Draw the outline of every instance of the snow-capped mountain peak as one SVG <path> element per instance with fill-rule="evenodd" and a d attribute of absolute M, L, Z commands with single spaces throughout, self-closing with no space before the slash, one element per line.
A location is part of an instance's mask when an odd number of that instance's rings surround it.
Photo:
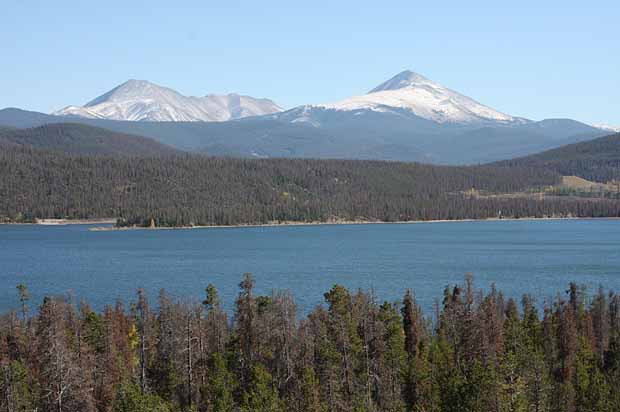
<path fill-rule="evenodd" d="M 370 91 L 368 94 L 349 98 L 335 103 L 320 105 L 321 108 L 345 111 L 362 110 L 369 110 L 381 112 L 399 111 L 406 110 L 419 117 L 439 123 L 467 124 L 472 123 L 523 123 L 523 119 L 513 117 L 493 109 L 457 92 L 447 88 L 417 73 L 410 71 L 403 71 Z"/>
<path fill-rule="evenodd" d="M 131 79 L 82 106 L 69 106 L 52 114 L 58 115 L 133 121 L 223 121 L 275 113 L 282 111 L 280 107 L 269 99 L 258 99 L 248 96 L 234 94 L 222 95 L 208 95 L 203 97 L 185 96 L 175 90 L 157 85 L 148 81 Z"/>
<path fill-rule="evenodd" d="M 84 107 L 91 107 L 108 102 L 119 102 L 133 99 L 137 100 L 150 99 L 176 99 L 184 97 L 180 93 L 168 88 L 159 86 L 146 80 L 142 80 L 130 79 L 102 95 L 85 104 Z"/>
<path fill-rule="evenodd" d="M 381 84 L 368 93 L 372 93 L 390 90 L 396 90 L 423 84 L 430 83 L 435 84 L 425 77 L 419 74 L 409 70 L 405 70 L 397 75 Z"/>

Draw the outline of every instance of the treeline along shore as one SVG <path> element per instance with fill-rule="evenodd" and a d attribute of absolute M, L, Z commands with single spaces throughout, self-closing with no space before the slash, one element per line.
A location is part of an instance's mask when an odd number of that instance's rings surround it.
<path fill-rule="evenodd" d="M 494 287 L 485 292 L 476 289 L 470 277 L 461 285 L 447 287 L 438 298 L 434 314 L 423 314 L 412 291 L 404 290 L 401 302 L 382 302 L 370 292 L 352 292 L 337 284 L 324 294 L 325 302 L 300 319 L 291 293 L 274 291 L 268 296 L 255 295 L 252 275 L 244 275 L 231 315 L 223 310 L 215 286 L 207 286 L 203 303 L 174 300 L 162 290 L 154 303 L 141 290 L 127 307 L 119 302 L 96 312 L 86 302 L 74 303 L 70 298 L 46 298 L 38 306 L 31 302 L 25 285 L 16 288 L 22 304 L 13 312 L 0 316 L 0 411 L 88 412 L 185 411 L 307 412 L 334 411 L 350 412 L 393 411 L 489 411 L 610 412 L 620 410 L 620 295 L 602 289 L 592 295 L 574 284 L 542 305 L 526 295 L 519 301 L 507 298 Z"/>
<path fill-rule="evenodd" d="M 39 219 L 118 219 L 118 226 L 141 226 L 172 227 L 271 224 L 281 222 L 386 222 L 504 218 L 581 217 L 620 217 L 620 202 L 615 193 L 596 196 L 547 196 L 545 189 L 561 183 L 562 175 L 552 168 L 522 163 L 473 166 L 438 166 L 410 163 L 352 160 L 264 159 L 229 159 L 186 154 L 148 157 L 68 154 L 19 146 L 6 146 L 0 152 L 0 222 L 33 222 Z"/>

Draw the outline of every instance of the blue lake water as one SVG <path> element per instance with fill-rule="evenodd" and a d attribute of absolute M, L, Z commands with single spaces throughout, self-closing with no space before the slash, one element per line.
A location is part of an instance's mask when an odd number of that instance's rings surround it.
<path fill-rule="evenodd" d="M 85 298 L 98 309 L 120 298 L 127 302 L 134 298 L 136 290 L 143 287 L 154 300 L 160 288 L 179 298 L 202 299 L 207 283 L 215 284 L 229 310 L 238 291 L 238 284 L 244 272 L 252 272 L 257 280 L 257 293 L 268 293 L 275 288 L 291 290 L 301 311 L 307 311 L 323 301 L 323 293 L 337 282 L 352 288 L 373 289 L 380 300 L 400 300 L 407 287 L 413 289 L 424 308 L 430 310 L 436 298 L 441 298 L 444 286 L 463 281 L 465 273 L 472 273 L 478 286 L 487 288 L 492 282 L 509 296 L 519 297 L 524 293 L 532 293 L 540 301 L 564 292 L 570 280 L 587 285 L 594 291 L 599 285 L 618 291 L 620 287 L 620 220 L 566 220 L 562 221 L 508 221 L 367 225 L 339 225 L 173 230 L 92 232 L 85 226 L 0 225 L 0 312 L 19 306 L 15 285 L 22 282 L 28 286 L 33 297 L 32 307 L 38 305 L 44 296 L 71 293 L 77 298 Z"/>

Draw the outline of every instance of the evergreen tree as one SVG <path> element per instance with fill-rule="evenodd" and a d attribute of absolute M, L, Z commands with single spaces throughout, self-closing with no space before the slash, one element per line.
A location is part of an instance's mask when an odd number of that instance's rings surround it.
<path fill-rule="evenodd" d="M 140 387 L 131 383 L 125 382 L 119 385 L 113 407 L 112 412 L 171 412 L 169 405 L 163 400 L 156 395 L 143 393 L 142 392 Z"/>
<path fill-rule="evenodd" d="M 272 377 L 262 364 L 256 364 L 252 369 L 252 375 L 248 387 L 243 394 L 241 410 L 245 412 L 278 412 L 283 410 L 277 390 L 273 384 Z"/>
<path fill-rule="evenodd" d="M 233 395 L 236 388 L 236 384 L 234 376 L 229 370 L 226 362 L 223 356 L 219 352 L 212 355 L 209 364 L 209 378 L 207 384 L 201 389 L 205 403 L 202 409 L 208 412 L 232 412 L 235 407 Z"/>
<path fill-rule="evenodd" d="M 18 291 L 20 303 L 21 305 L 22 319 L 25 325 L 28 315 L 28 309 L 27 302 L 29 301 L 30 297 L 29 291 L 28 291 L 27 287 L 23 284 L 18 284 L 16 287 Z"/>
<path fill-rule="evenodd" d="M 15 360 L 7 363 L 0 363 L 0 400 L 0 410 L 10 412 L 25 412 L 35 410 L 35 395 L 29 384 L 29 370 L 19 361 Z"/>
<path fill-rule="evenodd" d="M 128 313 L 119 302 L 98 312 L 82 302 L 77 309 L 70 299 L 44 299 L 39 311 L 25 318 L 20 311 L 0 315 L 0 412 L 42 411 L 46 412 L 181 411 L 211 412 L 262 411 L 318 412 L 461 412 L 465 411 L 520 412 L 612 412 L 620 409 L 620 295 L 600 291 L 590 299 L 582 287 L 570 285 L 567 300 L 559 298 L 542 306 L 542 318 L 531 296 L 522 297 L 522 316 L 513 298 L 507 300 L 493 287 L 488 291 L 476 290 L 468 277 L 464 285 L 445 288 L 443 306 L 437 305 L 436 323 L 424 316 L 411 291 L 405 294 L 399 314 L 398 304 L 377 303 L 373 294 L 359 291 L 354 294 L 338 284 L 325 294 L 326 306 L 318 306 L 298 322 L 292 294 L 278 291 L 268 296 L 255 296 L 252 277 L 245 275 L 237 301 L 234 324 L 229 327 L 215 288 L 209 286 L 203 305 L 173 299 L 162 291 L 156 310 L 150 310 L 143 290 Z"/>

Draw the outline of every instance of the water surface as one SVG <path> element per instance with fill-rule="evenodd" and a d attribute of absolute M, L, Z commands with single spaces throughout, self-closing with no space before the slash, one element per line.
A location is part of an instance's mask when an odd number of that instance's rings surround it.
<path fill-rule="evenodd" d="M 532 293 L 541 301 L 564 291 L 570 281 L 586 284 L 593 290 L 600 285 L 620 291 L 620 220 L 552 220 L 546 221 L 503 221 L 402 224 L 299 226 L 279 227 L 225 228 L 187 230 L 154 230 L 93 232 L 83 225 L 60 226 L 0 225 L 0 311 L 19 306 L 15 286 L 21 282 L 28 286 L 33 296 L 33 307 L 39 304 L 43 296 L 71 293 L 77 298 L 85 298 L 98 309 L 120 298 L 126 301 L 133 299 L 138 288 L 145 288 L 154 300 L 161 287 L 179 298 L 202 299 L 207 283 L 216 284 L 228 309 L 234 300 L 240 278 L 244 272 L 253 272 L 259 293 L 268 293 L 273 289 L 289 289 L 303 312 L 323 302 L 323 293 L 337 282 L 352 288 L 373 289 L 380 300 L 400 300 L 406 288 L 414 289 L 423 307 L 430 310 L 446 285 L 462 281 L 465 274 L 471 271 L 478 286 L 486 288 L 493 282 L 509 296 L 519 297 L 524 293 Z"/>

